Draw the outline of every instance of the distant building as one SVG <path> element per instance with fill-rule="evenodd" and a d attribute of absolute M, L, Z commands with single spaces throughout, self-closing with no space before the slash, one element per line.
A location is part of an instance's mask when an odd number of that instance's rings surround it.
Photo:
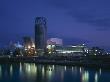
<path fill-rule="evenodd" d="M 56 45 L 61 45 L 62 47 L 63 43 L 63 40 L 59 38 L 49 38 L 51 39 L 47 40 L 47 45 L 51 44 Z"/>
<path fill-rule="evenodd" d="M 85 45 L 81 45 L 69 46 L 64 46 L 52 45 L 48 45 L 47 47 L 49 51 L 47 52 L 50 54 L 55 54 L 59 56 L 80 56 L 84 54 L 85 52 L 84 48 L 85 50 Z"/>
<path fill-rule="evenodd" d="M 42 55 L 45 51 L 46 53 L 46 49 L 47 37 L 47 29 L 46 22 L 46 18 L 42 17 L 36 17 L 35 22 L 35 46 L 37 50 L 38 53 L 42 53 Z"/>
<path fill-rule="evenodd" d="M 89 55 L 105 55 L 106 54 L 105 50 L 98 47 L 92 47 L 89 51 Z"/>
<path fill-rule="evenodd" d="M 24 37 L 23 38 L 23 44 L 25 48 L 29 48 L 33 45 L 33 41 L 31 37 L 26 36 Z"/>
<path fill-rule="evenodd" d="M 23 53 L 27 56 L 34 56 L 36 54 L 35 49 L 35 44 L 32 38 L 30 37 L 26 37 L 22 38 L 24 39 L 24 47 L 25 53 Z"/>
<path fill-rule="evenodd" d="M 15 49 L 16 48 L 18 48 L 22 49 L 23 47 L 23 45 L 22 45 L 18 42 L 14 44 Z"/>
<path fill-rule="evenodd" d="M 68 55 L 74 56 L 78 56 L 83 55 L 85 46 L 81 45 L 76 45 L 74 46 L 61 46 L 63 47 L 59 46 L 56 46 L 55 50 L 57 54 L 58 53 L 63 55 L 67 55 L 70 56 Z"/>

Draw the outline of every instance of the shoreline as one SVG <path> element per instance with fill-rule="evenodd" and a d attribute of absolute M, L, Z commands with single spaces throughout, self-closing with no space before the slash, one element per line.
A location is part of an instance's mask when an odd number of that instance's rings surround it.
<path fill-rule="evenodd" d="M 62 57 L 64 58 L 60 57 L 52 57 L 48 56 L 46 57 L 0 57 L 0 63 L 21 63 L 19 62 L 24 63 L 32 63 L 41 64 L 56 65 L 72 66 L 76 66 L 91 67 L 97 67 L 106 68 L 110 68 L 110 57 L 108 56 L 96 56 L 92 57 L 94 56 L 88 57 L 83 56 L 73 57 Z"/>

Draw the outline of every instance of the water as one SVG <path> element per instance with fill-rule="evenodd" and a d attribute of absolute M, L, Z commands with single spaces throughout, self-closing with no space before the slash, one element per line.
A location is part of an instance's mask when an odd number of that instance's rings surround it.
<path fill-rule="evenodd" d="M 86 68 L 74 66 L 68 66 L 52 65 L 39 65 L 32 63 L 19 63 L 15 64 L 0 64 L 0 82 L 110 82 L 110 71 L 109 69 L 107 70 L 99 68 Z"/>

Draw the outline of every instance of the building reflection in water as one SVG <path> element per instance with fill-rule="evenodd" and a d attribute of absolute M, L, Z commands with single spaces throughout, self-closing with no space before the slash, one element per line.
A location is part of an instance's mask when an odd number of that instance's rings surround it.
<path fill-rule="evenodd" d="M 10 65 L 10 76 L 14 75 L 13 74 L 13 67 L 14 66 Z"/>
<path fill-rule="evenodd" d="M 31 64 L 25 63 L 24 66 L 25 66 L 25 70 L 27 74 L 27 75 L 32 76 L 36 76 L 37 72 L 37 66 L 35 64 Z"/>
<path fill-rule="evenodd" d="M 92 80 L 92 76 L 91 78 L 89 72 L 91 71 L 83 70 L 82 73 L 81 77 L 82 75 L 82 80 L 81 78 L 82 82 L 90 82 Z M 93 78 L 94 82 L 99 82 L 99 78 L 101 78 L 98 76 L 101 76 L 101 67 L 98 72 L 97 70 L 96 70 L 92 72 L 93 74 L 91 76 L 95 75 L 94 76 L 94 80 Z"/>
<path fill-rule="evenodd" d="M 2 65 L 1 63 L 0 68 L 0 80 L 4 78 L 14 78 L 12 77 L 17 78 L 19 78 L 24 81 L 31 82 L 53 82 L 57 81 L 61 82 L 65 82 L 65 78 L 66 80 L 69 79 L 67 80 L 71 79 L 72 81 L 83 82 L 91 82 L 91 79 L 94 82 L 99 82 L 99 77 L 100 79 L 103 73 L 101 68 L 97 70 L 92 70 L 92 71 L 87 68 L 72 66 L 68 66 L 52 65 L 38 65 L 34 63 L 19 63 L 17 64 L 4 64 Z M 77 81 L 78 80 L 80 81 Z"/>
<path fill-rule="evenodd" d="M 99 72 L 101 76 L 101 74 L 102 71 L 100 67 Z"/>
<path fill-rule="evenodd" d="M 53 70 L 51 66 L 47 66 L 46 75 L 46 77 L 47 75 L 50 81 L 52 74 Z"/>
<path fill-rule="evenodd" d="M 89 82 L 89 72 L 88 71 L 84 71 L 82 74 L 82 82 Z"/>
<path fill-rule="evenodd" d="M 42 79 L 44 79 L 45 73 L 45 69 L 43 65 L 42 67 Z"/>
<path fill-rule="evenodd" d="M 2 68 L 0 64 L 0 78 L 2 78 Z"/>
<path fill-rule="evenodd" d="M 32 78 L 30 79 L 37 80 L 38 79 L 39 80 L 40 79 L 45 80 L 45 79 L 49 81 L 50 80 L 52 79 L 52 75 L 54 71 L 54 65 L 38 65 L 34 64 L 24 63 L 25 64 L 20 64 L 19 70 L 20 74 L 20 76 L 25 76 L 25 74 L 27 78 Z"/>
<path fill-rule="evenodd" d="M 66 70 L 66 65 L 65 67 L 65 72 Z"/>
<path fill-rule="evenodd" d="M 96 71 L 95 76 L 95 82 L 98 82 L 98 73 Z"/>

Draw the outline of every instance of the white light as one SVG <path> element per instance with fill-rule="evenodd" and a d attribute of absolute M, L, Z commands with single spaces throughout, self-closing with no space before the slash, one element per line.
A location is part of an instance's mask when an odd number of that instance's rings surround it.
<path fill-rule="evenodd" d="M 89 73 L 90 72 L 86 71 L 82 74 L 82 82 L 89 82 Z"/>
<path fill-rule="evenodd" d="M 13 68 L 11 64 L 10 69 L 10 73 L 12 77 L 13 72 Z"/>
<path fill-rule="evenodd" d="M 33 44 L 32 47 L 35 48 L 35 44 Z"/>
<path fill-rule="evenodd" d="M 99 70 L 100 76 L 101 74 L 101 67 Z"/>
<path fill-rule="evenodd" d="M 37 53 L 35 50 L 35 55 Z"/>
<path fill-rule="evenodd" d="M 84 43 L 83 46 L 85 45 Z"/>
<path fill-rule="evenodd" d="M 65 72 L 66 70 L 66 65 L 65 67 Z"/>
<path fill-rule="evenodd" d="M 98 75 L 99 74 L 95 73 L 95 82 L 98 82 Z"/>
<path fill-rule="evenodd" d="M 81 66 L 80 68 L 80 74 L 82 71 Z"/>
<path fill-rule="evenodd" d="M 32 47 L 29 45 L 28 48 L 29 49 Z"/>
<path fill-rule="evenodd" d="M 27 49 L 28 48 L 25 48 L 25 52 Z"/>
<path fill-rule="evenodd" d="M 12 56 L 7 56 L 10 58 Z"/>

